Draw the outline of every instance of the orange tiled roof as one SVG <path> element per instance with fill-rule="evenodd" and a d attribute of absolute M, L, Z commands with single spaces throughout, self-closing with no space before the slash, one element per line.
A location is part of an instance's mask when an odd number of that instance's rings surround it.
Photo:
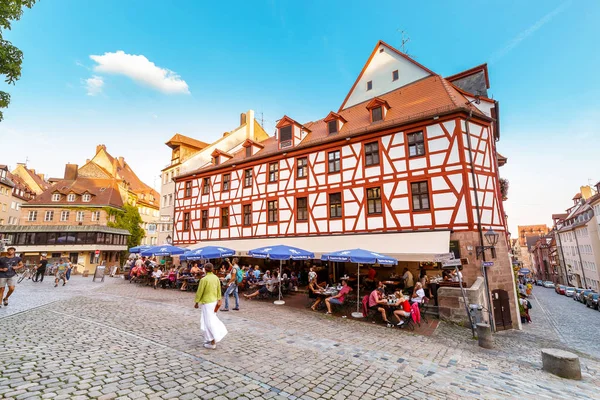
<path fill-rule="evenodd" d="M 182 144 L 199 149 L 202 149 L 208 146 L 209 144 L 177 133 L 167 142 L 165 144 L 173 149 L 177 144 Z"/>
<path fill-rule="evenodd" d="M 241 151 L 234 154 L 233 158 L 216 166 L 207 166 L 180 176 L 184 177 L 199 172 L 207 171 L 262 158 L 274 154 L 292 151 L 295 149 L 308 147 L 329 141 L 338 140 L 342 137 L 353 136 L 405 123 L 411 120 L 461 110 L 470 110 L 475 115 L 488 119 L 484 114 L 471 104 L 469 104 L 466 98 L 441 76 L 437 75 L 424 78 L 411 84 L 378 97 L 390 104 L 385 120 L 371 123 L 369 111 L 365 108 L 371 99 L 340 111 L 338 114 L 347 121 L 336 135 L 329 135 L 325 118 L 316 121 L 303 124 L 310 132 L 300 144 L 291 149 L 279 150 L 276 137 L 270 137 L 260 143 L 265 147 L 252 157 L 245 157 L 245 153 Z"/>

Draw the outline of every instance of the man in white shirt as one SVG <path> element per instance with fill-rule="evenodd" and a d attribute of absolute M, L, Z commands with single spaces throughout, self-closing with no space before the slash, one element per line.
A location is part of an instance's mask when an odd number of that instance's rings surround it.
<path fill-rule="evenodd" d="M 152 273 L 152 277 L 154 280 L 154 284 L 153 286 L 155 290 L 163 274 L 163 272 L 161 268 L 155 268 L 155 269 Z"/>

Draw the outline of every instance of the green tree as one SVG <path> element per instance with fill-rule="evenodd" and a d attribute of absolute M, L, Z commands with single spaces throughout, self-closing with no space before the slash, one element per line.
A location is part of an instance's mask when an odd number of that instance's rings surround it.
<path fill-rule="evenodd" d="M 127 243 L 129 248 L 140 245 L 141 241 L 144 237 L 145 233 L 141 226 L 142 223 L 142 219 L 137 208 L 131 205 L 127 204 L 123 206 L 123 211 L 119 210 L 109 209 L 109 215 L 115 215 L 115 222 L 108 222 L 108 226 L 121 229 L 124 229 L 130 232 Z"/>
<path fill-rule="evenodd" d="M 21 69 L 23 58 L 23 53 L 9 41 L 4 39 L 4 30 L 10 30 L 12 21 L 17 21 L 22 17 L 24 7 L 30 8 L 35 4 L 36 0 L 0 0 L 0 75 L 5 75 L 5 83 L 14 84 L 21 76 Z M 10 95 L 6 92 L 0 90 L 0 108 L 7 108 L 10 102 Z M 0 122 L 3 118 L 3 112 L 0 110 Z"/>

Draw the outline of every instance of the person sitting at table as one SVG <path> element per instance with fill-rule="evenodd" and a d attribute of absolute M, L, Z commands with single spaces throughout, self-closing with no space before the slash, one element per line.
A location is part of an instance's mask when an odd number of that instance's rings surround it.
<path fill-rule="evenodd" d="M 290 283 L 290 285 L 291 289 L 297 291 L 298 285 L 299 285 L 299 281 L 296 272 L 291 272 Z"/>
<path fill-rule="evenodd" d="M 266 281 L 271 279 L 271 274 L 270 270 L 266 270 L 263 277 L 263 281 Z"/>
<path fill-rule="evenodd" d="M 152 273 L 153 284 L 153 288 L 157 290 L 157 286 L 163 275 L 162 267 L 157 267 Z"/>
<path fill-rule="evenodd" d="M 187 288 L 188 278 L 190 275 L 190 268 L 186 266 L 186 267 L 180 269 L 179 273 L 178 271 L 177 281 L 181 283 L 181 287 L 180 290 L 184 292 Z"/>
<path fill-rule="evenodd" d="M 262 273 L 259 266 L 257 265 L 256 264 L 254 271 L 255 282 L 256 280 L 257 282 L 260 278 Z"/>
<path fill-rule="evenodd" d="M 165 289 L 168 283 L 169 284 L 173 285 L 176 280 L 177 271 L 176 270 L 174 266 L 171 266 L 171 267 L 168 272 L 164 273 L 161 277 L 160 280 L 160 284 L 163 289 Z"/>
<path fill-rule="evenodd" d="M 254 283 L 255 281 L 254 270 L 254 266 L 251 266 L 251 264 L 245 274 L 245 277 L 248 283 Z"/>
<path fill-rule="evenodd" d="M 393 312 L 393 316 L 397 318 L 399 322 L 396 326 L 403 326 L 404 322 L 403 318 L 409 317 L 411 314 L 411 306 L 409 300 L 403 294 L 399 291 L 394 294 L 398 300 L 397 306 L 401 307 L 397 309 Z"/>
<path fill-rule="evenodd" d="M 268 293 L 274 293 L 276 289 L 278 284 L 277 280 L 271 279 L 273 280 L 266 281 L 265 285 L 263 285 L 257 290 L 251 294 L 244 294 L 245 299 L 251 299 L 259 295 L 265 295 Z"/>
<path fill-rule="evenodd" d="M 316 307 L 321 303 L 323 299 L 319 295 L 322 289 L 317 283 L 316 273 L 311 281 L 310 280 L 308 285 L 309 297 L 310 298 L 316 299 L 316 300 L 311 307 L 312 311 L 316 311 Z"/>
<path fill-rule="evenodd" d="M 411 302 L 416 303 L 421 303 L 423 299 L 425 296 L 425 291 L 424 291 L 420 282 L 418 282 L 415 286 L 413 293 L 411 296 Z"/>
<path fill-rule="evenodd" d="M 446 282 L 451 282 L 452 280 L 452 276 L 450 271 L 448 270 L 444 270 L 442 273 L 443 281 Z"/>
<path fill-rule="evenodd" d="M 369 296 L 368 303 L 368 307 L 372 310 L 381 314 L 383 321 L 387 324 L 388 328 L 393 326 L 387 318 L 386 309 L 387 305 L 387 301 L 384 297 L 384 289 L 381 287 L 376 288 L 378 289 L 373 290 Z M 382 284 L 381 282 L 378 283 Z"/>
<path fill-rule="evenodd" d="M 329 297 L 325 299 L 325 304 L 327 308 L 326 316 L 332 314 L 331 304 L 338 305 L 343 305 L 345 300 L 345 296 L 352 290 L 347 284 L 347 280 L 341 280 L 342 288 L 336 296 Z"/>

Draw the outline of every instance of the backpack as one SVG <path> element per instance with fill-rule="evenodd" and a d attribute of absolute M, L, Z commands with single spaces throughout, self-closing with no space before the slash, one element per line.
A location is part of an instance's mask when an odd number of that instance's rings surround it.
<path fill-rule="evenodd" d="M 527 307 L 528 309 L 532 309 L 532 305 L 530 301 L 528 299 L 527 302 Z"/>
<path fill-rule="evenodd" d="M 238 284 L 242 283 L 243 279 L 243 271 L 238 266 L 236 273 L 236 281 Z"/>

